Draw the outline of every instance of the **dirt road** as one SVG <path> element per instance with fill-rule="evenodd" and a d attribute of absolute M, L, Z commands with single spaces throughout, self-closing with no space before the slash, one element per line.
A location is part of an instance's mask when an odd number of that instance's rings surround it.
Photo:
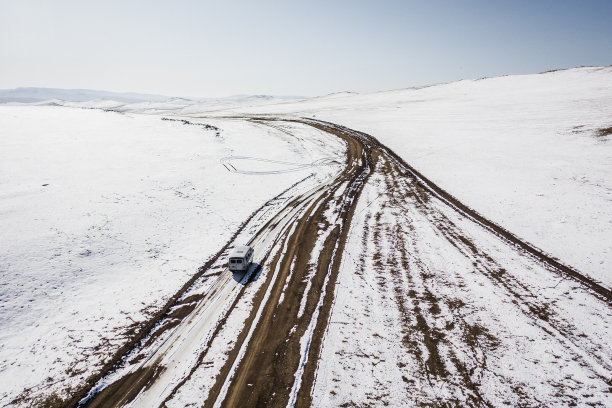
<path fill-rule="evenodd" d="M 368 264 L 380 273 L 379 292 L 388 290 L 403 318 L 398 319 L 407 354 L 413 353 L 422 376 L 431 384 L 453 382 L 454 399 L 430 400 L 424 395 L 422 401 L 443 404 L 461 403 L 476 407 L 491 405 L 480 384 L 477 371 L 459 358 L 453 347 L 471 348 L 478 355 L 496 347 L 498 340 L 481 325 L 467 325 L 463 319 L 445 328 L 450 333 L 460 327 L 459 345 L 445 345 L 442 331 L 430 322 L 445 300 L 426 285 L 419 290 L 402 290 L 428 278 L 424 261 L 414 260 L 416 249 L 411 253 L 403 249 L 403 242 L 414 238 L 395 228 L 406 214 L 416 208 L 422 213 L 440 238 L 452 244 L 486 281 L 491 282 L 535 319 L 537 328 L 554 332 L 586 355 L 596 346 L 580 346 L 553 306 L 540 302 L 533 288 L 510 274 L 501 273 L 502 268 L 461 230 L 456 222 L 435 207 L 441 205 L 502 243 L 504 250 L 537 261 L 548 274 L 570 280 L 596 301 L 608 308 L 612 298 L 610 290 L 549 256 L 464 205 L 410 166 L 371 136 L 330 123 L 311 120 L 285 120 L 277 118 L 247 118 L 266 126 L 306 126 L 335 135 L 346 143 L 347 155 L 343 168 L 332 177 L 305 191 L 260 209 L 252 219 L 274 212 L 267 222 L 256 231 L 248 243 L 255 248 L 254 266 L 245 274 L 233 275 L 224 269 L 224 260 L 231 242 L 202 271 L 201 289 L 188 297 L 176 296 L 176 300 L 117 363 L 133 362 L 118 375 L 110 369 L 81 405 L 90 407 L 195 405 L 209 407 L 258 406 L 311 406 L 317 383 L 317 372 L 336 299 L 340 274 L 357 206 L 364 188 L 372 176 L 384 187 L 374 200 L 384 201 L 394 219 L 388 228 L 379 230 L 383 213 L 366 213 L 372 222 L 361 227 L 376 230 L 365 238 L 360 254 L 352 254 L 357 263 Z M 598 377 L 610 368 L 609 355 L 596 353 L 589 363 Z M 413 262 L 420 262 L 422 275 L 417 276 Z M 403 376 L 408 390 L 415 380 Z M 523 389 L 515 387 L 510 393 L 520 394 Z M 402 270 L 408 275 L 397 275 Z M 365 248 L 378 248 L 369 252 Z"/>

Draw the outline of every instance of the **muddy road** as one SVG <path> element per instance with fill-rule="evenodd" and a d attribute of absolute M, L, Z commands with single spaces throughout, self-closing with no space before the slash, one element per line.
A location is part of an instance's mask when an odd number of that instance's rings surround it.
<path fill-rule="evenodd" d="M 596 351 L 602 340 L 563 318 L 563 308 L 543 295 L 537 285 L 518 274 L 500 272 L 511 268 L 496 260 L 495 251 L 511 254 L 503 258 L 536 263 L 544 275 L 565 280 L 591 301 L 606 321 L 610 314 L 611 291 L 546 254 L 470 209 L 422 175 L 371 136 L 332 123 L 303 119 L 245 118 L 290 133 L 293 125 L 336 136 L 346 144 L 346 159 L 332 176 L 296 194 L 290 189 L 254 214 L 241 232 L 248 235 L 250 221 L 269 217 L 249 237 L 248 244 L 255 248 L 254 264 L 246 274 L 231 274 L 223 265 L 229 249 L 240 241 L 236 235 L 190 284 L 200 285 L 192 294 L 187 286 L 146 329 L 99 377 L 95 386 L 76 396 L 71 406 L 108 407 L 202 406 L 206 407 L 343 405 L 354 406 L 381 403 L 400 406 L 412 397 L 412 404 L 439 405 L 492 406 L 505 399 L 514 403 L 537 404 L 529 390 L 513 380 L 501 381 L 494 393 L 483 384 L 483 372 L 489 369 L 485 358 L 504 344 L 484 322 L 475 323 L 456 308 L 442 306 L 454 300 L 435 289 L 446 285 L 450 291 L 471 286 L 444 276 L 437 281 L 435 268 L 428 264 L 428 254 L 417 247 L 427 236 L 406 222 L 406 218 L 421 216 L 434 233 L 431 239 L 446 242 L 482 281 L 492 285 L 500 298 L 521 309 L 531 330 L 541 330 L 572 349 L 578 362 L 590 370 L 588 374 L 605 384 L 605 372 L 612 368 L 608 352 Z M 374 333 L 367 336 L 397 337 L 399 350 L 412 359 L 392 365 L 402 389 L 392 394 L 382 380 L 359 400 L 359 379 L 321 373 L 363 369 L 362 376 L 370 375 L 370 360 L 378 364 L 383 359 L 363 350 L 334 361 L 360 342 L 360 327 L 368 324 L 368 308 L 377 296 L 391 304 L 388 319 L 395 333 Z M 364 310 L 357 308 L 352 315 L 335 307 L 346 274 L 359 275 L 366 269 L 376 274 L 368 285 L 372 292 L 364 298 L 367 288 L 341 298 L 355 297 L 354 304 L 364 301 Z M 461 228 L 466 223 L 496 242 L 494 250 L 480 244 Z M 354 328 L 336 335 L 343 340 L 337 344 L 332 324 L 339 315 L 348 320 L 341 325 Z M 420 383 L 446 392 L 437 394 L 425 394 Z M 361 197 L 367 185 L 379 188 L 372 196 Z M 329 364 L 321 360 L 323 353 L 330 353 Z M 561 401 L 571 402 L 561 391 Z"/>

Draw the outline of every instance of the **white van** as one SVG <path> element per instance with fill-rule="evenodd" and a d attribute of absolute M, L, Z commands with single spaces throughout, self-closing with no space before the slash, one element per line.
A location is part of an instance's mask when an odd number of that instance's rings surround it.
<path fill-rule="evenodd" d="M 251 263 L 253 258 L 253 248 L 245 245 L 243 246 L 238 246 L 230 253 L 228 265 L 230 271 L 235 272 L 242 271 L 246 271 Z"/>

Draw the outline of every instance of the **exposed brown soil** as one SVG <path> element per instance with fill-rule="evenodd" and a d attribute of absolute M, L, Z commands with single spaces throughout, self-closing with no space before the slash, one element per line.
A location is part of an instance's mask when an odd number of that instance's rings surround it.
<path fill-rule="evenodd" d="M 192 368 L 189 374 L 182 379 L 179 383 L 175 385 L 172 391 L 161 404 L 162 407 L 165 407 L 167 402 L 173 398 L 178 391 L 186 382 L 190 380 L 195 371 L 203 362 L 210 348 L 213 341 L 217 335 L 225 325 L 229 314 L 235 308 L 241 297 L 246 287 L 243 286 L 240 291 L 240 294 L 238 295 L 229 309 L 227 314 L 218 322 L 217 326 L 212 334 L 205 347 L 203 351 L 199 354 L 197 363 Z M 266 259 L 261 262 L 265 263 Z M 256 275 L 257 271 L 254 272 Z"/>
<path fill-rule="evenodd" d="M 87 406 L 93 408 L 122 406 L 131 401 L 144 389 L 154 382 L 163 369 L 159 365 L 155 364 L 148 367 L 142 367 L 127 375 L 120 381 L 114 383 L 105 388 L 98 396 L 90 401 Z"/>
<path fill-rule="evenodd" d="M 403 177 L 396 165 L 382 156 L 376 173 L 383 177 L 385 185 L 385 196 L 381 209 L 396 220 L 385 224 L 376 221 L 373 241 L 377 250 L 372 257 L 374 267 L 380 278 L 381 292 L 393 292 L 402 325 L 402 342 L 406 349 L 418 363 L 419 370 L 405 373 L 410 376 L 425 379 L 430 385 L 442 382 L 452 382 L 460 384 L 460 391 L 456 394 L 464 394 L 464 401 L 454 398 L 447 400 L 440 399 L 433 401 L 424 396 L 417 398 L 421 406 L 452 404 L 478 407 L 489 405 L 480 395 L 478 386 L 473 379 L 475 369 L 467 367 L 465 362 L 456 357 L 446 335 L 454 330 L 462 331 L 464 343 L 478 352 L 484 348 L 480 346 L 479 341 L 486 333 L 486 329 L 479 326 L 469 326 L 459 314 L 457 322 L 448 322 L 443 329 L 434 323 L 442 312 L 442 300 L 432 291 L 439 283 L 434 280 L 434 274 L 429 273 L 427 267 L 420 259 L 410 228 L 403 228 L 401 221 L 412 208 L 427 215 L 436 227 L 445 227 L 445 224 L 430 206 L 424 190 L 409 178 Z M 411 394 L 418 395 L 420 390 L 416 389 L 414 382 L 405 377 L 406 387 Z M 384 257 L 379 254 L 383 252 L 384 247 L 389 248 L 390 253 Z M 381 216 L 383 212 L 376 212 L 375 219 Z M 445 349 L 445 356 L 441 356 L 441 349 Z M 484 363 L 480 362 L 480 367 L 485 369 Z M 410 254 L 405 248 L 410 247 Z M 453 377 L 452 373 L 458 373 Z"/>
<path fill-rule="evenodd" d="M 120 347 L 106 363 L 99 372 L 89 377 L 84 384 L 79 387 L 70 398 L 61 401 L 57 407 L 77 407 L 82 399 L 86 397 L 98 381 L 107 375 L 121 363 L 125 355 L 127 354 L 141 343 L 144 338 L 151 334 L 155 327 L 162 319 L 166 319 L 170 314 L 170 310 L 178 306 L 190 303 L 196 299 L 188 298 L 178 301 L 209 269 L 222 255 L 229 247 L 250 221 L 256 216 L 271 202 L 277 199 L 295 186 L 298 182 L 291 186 L 275 197 L 263 205 L 249 216 L 216 254 L 211 257 L 166 303 L 163 308 L 158 311 L 148 320 L 140 324 L 134 329 L 134 333 L 123 346 Z M 96 395 L 95 398 L 90 399 L 84 406 L 88 407 L 96 400 L 105 398 Z M 151 341 L 157 336 L 161 334 L 169 328 L 165 330 L 159 331 L 148 340 Z M 110 406 L 112 405 L 103 403 L 99 406 Z M 218 274 L 210 274 L 211 277 Z"/>
<path fill-rule="evenodd" d="M 336 180 L 323 197 L 313 203 L 298 222 L 293 234 L 285 238 L 286 252 L 282 258 L 277 258 L 269 265 L 270 269 L 278 268 L 277 278 L 271 283 L 271 274 L 259 293 L 249 321 L 253 322 L 260 307 L 263 293 L 272 285 L 269 297 L 247 347 L 246 352 L 231 380 L 231 384 L 223 402 L 223 406 L 286 406 L 294 379 L 293 375 L 301 363 L 300 340 L 307 329 L 319 301 L 318 294 L 324 290 L 325 296 L 309 351 L 309 357 L 303 377 L 303 390 L 310 390 L 313 381 L 317 358 L 332 302 L 333 290 L 351 215 L 366 175 L 369 171 L 369 156 L 365 153 L 362 143 L 346 138 L 348 148 L 347 167 L 345 172 Z M 228 379 L 229 372 L 244 339 L 239 339 L 227 363 L 219 375 L 216 382 L 204 406 L 213 406 L 222 386 Z M 330 207 L 336 208 L 343 225 L 330 225 L 323 213 Z M 314 265 L 310 261 L 315 243 L 322 232 L 327 234 Z M 298 395 L 297 406 L 309 405 L 309 391 Z M 350 184 L 346 195 L 335 199 L 334 194 L 346 181 Z M 304 296 L 306 301 L 303 313 L 300 317 L 300 301 Z M 278 304 L 284 288 L 288 301 Z M 308 280 L 311 284 L 310 291 L 306 292 Z M 330 283 L 324 287 L 328 273 Z"/>

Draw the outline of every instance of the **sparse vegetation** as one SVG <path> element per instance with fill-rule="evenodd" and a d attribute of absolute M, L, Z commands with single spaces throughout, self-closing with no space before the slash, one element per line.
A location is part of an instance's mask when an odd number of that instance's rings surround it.
<path fill-rule="evenodd" d="M 185 125 L 190 125 L 199 126 L 205 129 L 206 130 L 210 130 L 215 132 L 215 134 L 216 138 L 221 136 L 221 129 L 215 126 L 203 123 L 193 122 L 187 120 L 181 119 L 174 119 L 166 117 L 162 117 L 161 120 L 167 121 L 178 122 L 182 123 Z"/>
<path fill-rule="evenodd" d="M 598 131 L 597 129 L 596 136 L 599 137 L 606 137 L 612 135 L 612 126 L 610 126 L 608 127 L 599 129 Z"/>
<path fill-rule="evenodd" d="M 62 398 L 55 392 L 41 399 L 37 400 L 33 403 L 36 408 L 60 408 L 65 406 L 66 401 Z"/>

